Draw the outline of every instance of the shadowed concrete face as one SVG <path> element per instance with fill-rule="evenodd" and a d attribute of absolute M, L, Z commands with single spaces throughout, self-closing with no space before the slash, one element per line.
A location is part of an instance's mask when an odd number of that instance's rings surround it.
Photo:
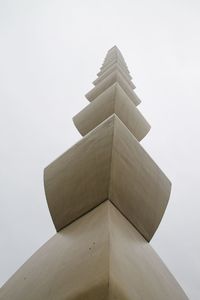
<path fill-rule="evenodd" d="M 168 202 L 171 186 L 170 182 L 126 127 L 119 119 L 116 115 L 113 115 L 84 137 L 82 140 L 47 167 L 44 174 L 45 188 L 47 200 L 54 224 L 58 231 L 82 215 L 95 207 L 106 199 L 110 199 L 117 207 L 139 231 L 148 241 L 151 239 L 160 222 Z"/>
<path fill-rule="evenodd" d="M 150 129 L 150 125 L 148 123 L 139 111 L 134 104 L 123 90 L 117 82 L 107 89 L 102 93 L 84 109 L 73 118 L 74 123 L 79 131 L 83 136 L 89 132 L 110 116 L 115 113 L 137 139 L 140 141 L 146 136 Z"/>
<path fill-rule="evenodd" d="M 183 291 L 157 255 L 151 247 L 135 229 L 120 213 L 109 201 L 105 202 L 58 233 L 43 246 L 28 260 L 0 290 L 0 300 L 42 300 L 46 299 L 53 300 L 118 300 L 136 300 L 144 299 L 153 300 L 158 299 L 167 300 L 171 299 L 182 300 L 187 298 Z"/>

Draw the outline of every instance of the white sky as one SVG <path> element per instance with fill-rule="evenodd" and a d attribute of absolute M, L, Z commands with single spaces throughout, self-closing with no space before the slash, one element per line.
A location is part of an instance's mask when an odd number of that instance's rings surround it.
<path fill-rule="evenodd" d="M 108 49 L 116 44 L 124 56 L 136 86 L 136 92 L 143 102 L 138 106 L 153 128 L 142 143 L 146 150 L 166 174 L 172 182 L 172 192 L 169 204 L 162 222 L 151 243 L 191 299 L 200 300 L 200 220 L 199 216 L 200 206 L 200 91 L 200 2 L 196 0 L 151 0 L 110 0 L 105 1 L 85 0 L 62 1 L 32 0 L 0 0 L 0 117 L 1 139 L 0 156 L 1 160 L 0 177 L 1 186 L 0 191 L 0 284 L 4 283 L 35 251 L 55 233 L 45 199 L 43 187 L 43 168 L 81 138 L 72 121 L 72 117 L 88 104 L 84 96 L 91 88 Z"/>

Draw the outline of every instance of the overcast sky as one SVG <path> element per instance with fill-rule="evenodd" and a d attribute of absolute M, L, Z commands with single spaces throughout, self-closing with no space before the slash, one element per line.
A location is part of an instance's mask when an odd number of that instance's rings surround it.
<path fill-rule="evenodd" d="M 84 96 L 91 88 L 108 49 L 115 45 L 119 47 L 127 63 L 136 87 L 136 92 L 142 101 L 139 108 L 152 127 L 149 133 L 141 143 L 172 182 L 172 191 L 169 204 L 161 224 L 151 242 L 153 247 L 161 257 L 191 299 L 200 300 L 200 294 L 200 174 L 200 4 L 199 0 L 122 0 L 103 1 L 87 0 L 60 1 L 34 0 L 0 0 L 0 118 L 1 138 L 0 157 L 1 161 L 0 176 L 0 286 L 4 283 L 35 251 L 55 233 L 45 199 L 43 184 L 43 169 L 56 158 L 81 138 L 72 121 L 72 117 L 88 104 Z"/>

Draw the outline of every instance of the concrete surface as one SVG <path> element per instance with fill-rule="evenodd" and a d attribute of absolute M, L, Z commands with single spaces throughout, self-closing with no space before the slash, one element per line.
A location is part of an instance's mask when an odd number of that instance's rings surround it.
<path fill-rule="evenodd" d="M 117 46 L 114 46 L 108 51 L 101 68 L 100 67 L 101 73 L 102 73 L 114 62 L 119 64 L 128 75 L 130 73 L 128 69 L 128 67 L 123 57 L 123 56 Z"/>
<path fill-rule="evenodd" d="M 99 76 L 99 77 L 103 75 L 105 73 L 109 71 L 109 68 L 110 70 L 113 66 L 114 65 L 118 65 L 120 69 L 122 69 L 124 74 L 125 74 L 127 78 L 131 80 L 132 79 L 132 75 L 131 77 L 130 73 L 127 68 L 125 68 L 123 64 L 116 58 L 108 64 L 105 65 L 103 69 L 101 66 L 99 73 L 98 71 L 97 76 Z"/>
<path fill-rule="evenodd" d="M 137 139 L 140 141 L 144 138 L 149 131 L 150 130 L 150 126 L 135 105 L 130 99 L 118 83 L 115 83 L 112 85 L 102 93 L 93 101 L 89 105 L 76 115 L 73 119 L 75 125 L 79 131 L 83 136 L 93 129 L 110 116 L 115 113 Z"/>
<path fill-rule="evenodd" d="M 130 99 L 136 105 L 140 104 L 141 101 L 131 87 L 129 83 L 127 83 L 127 80 L 121 74 L 117 69 L 115 69 L 103 80 L 98 83 L 93 89 L 88 92 L 85 96 L 90 102 L 94 100 L 97 97 L 109 87 L 113 84 L 117 82 L 126 93 Z"/>
<path fill-rule="evenodd" d="M 110 67 L 106 69 L 106 71 L 102 73 L 103 74 L 99 76 L 93 83 L 95 85 L 96 85 L 101 81 L 104 79 L 114 71 L 115 72 L 116 70 L 119 71 L 119 72 L 124 78 L 131 87 L 132 88 L 133 88 L 134 90 L 135 86 L 131 80 L 132 77 L 128 74 L 125 72 L 124 71 L 120 65 L 121 64 L 115 63 L 113 63 Z"/>
<path fill-rule="evenodd" d="M 165 175 L 146 152 L 137 140 L 120 120 L 116 115 L 112 115 L 88 134 L 84 138 L 46 168 L 44 174 L 44 181 L 47 200 L 51 215 L 57 231 L 66 226 L 85 213 L 94 208 L 106 199 L 110 199 L 127 218 L 148 241 L 152 238 L 161 220 L 169 199 L 171 184 Z"/>
<path fill-rule="evenodd" d="M 166 300 L 172 299 L 177 300 L 188 299 L 177 282 L 151 247 L 137 231 L 120 213 L 108 200 L 70 225 L 55 235 L 30 258 L 11 278 L 0 290 L 0 300 L 99 300 Z"/>
<path fill-rule="evenodd" d="M 149 130 L 150 126 L 136 107 L 140 102 L 133 90 L 134 86 L 131 81 L 127 66 L 118 48 L 115 46 L 109 50 L 99 73 L 99 78 L 94 81 L 95 86 L 86 96 L 91 103 L 74 117 L 74 123 L 84 138 L 77 143 L 47 167 L 44 171 L 44 184 L 47 201 L 54 225 L 59 232 L 35 253 L 14 275 L 0 290 L 0 300 L 42 300 L 46 299 L 55 300 L 97 299 L 124 300 L 148 300 L 188 299 L 182 289 L 148 243 L 158 227 L 166 208 L 170 196 L 171 184 L 168 179 L 139 143 Z"/>

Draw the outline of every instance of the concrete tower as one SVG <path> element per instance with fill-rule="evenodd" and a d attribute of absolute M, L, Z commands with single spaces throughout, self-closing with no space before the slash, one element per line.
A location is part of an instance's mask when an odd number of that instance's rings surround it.
<path fill-rule="evenodd" d="M 141 102 L 134 91 L 135 87 L 124 59 L 118 48 L 114 46 L 108 52 L 97 78 L 94 82 L 94 88 L 85 96 L 91 103 L 74 117 L 74 123 L 83 137 L 80 141 L 62 155 L 47 167 L 44 172 L 44 182 L 46 195 L 49 208 L 57 233 L 28 260 L 0 290 L 0 300 L 114 300 L 171 300 L 188 299 L 175 279 L 152 248 L 149 243 L 161 220 L 167 205 L 171 189 L 171 185 L 169 180 L 139 143 L 149 131 L 150 127 L 136 106 Z"/>

